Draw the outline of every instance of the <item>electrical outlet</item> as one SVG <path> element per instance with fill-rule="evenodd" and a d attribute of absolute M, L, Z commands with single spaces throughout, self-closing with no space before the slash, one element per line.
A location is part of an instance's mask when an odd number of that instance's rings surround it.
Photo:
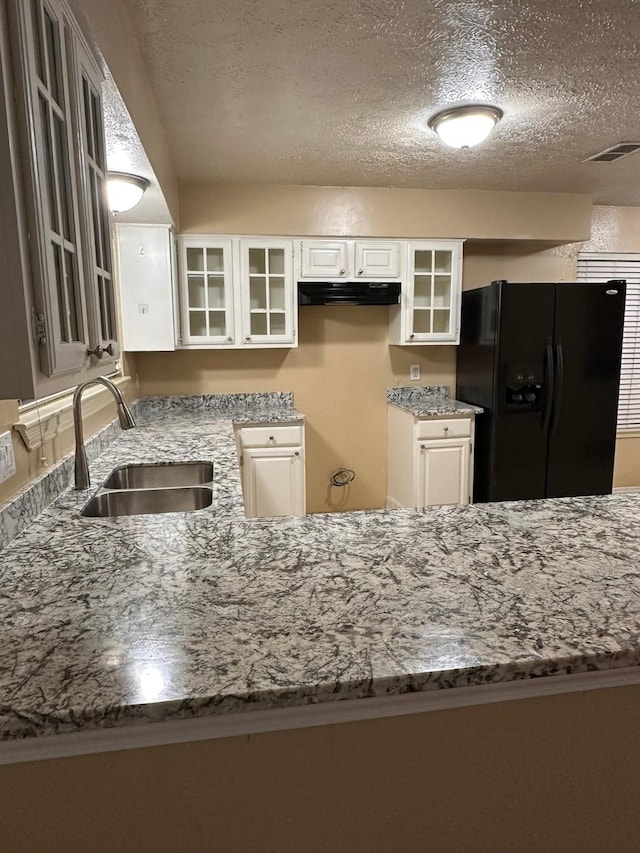
<path fill-rule="evenodd" d="M 411 364 L 410 367 L 410 371 L 409 376 L 410 380 L 420 380 L 420 364 Z"/>
<path fill-rule="evenodd" d="M 16 474 L 16 467 L 13 446 L 10 432 L 6 432 L 0 435 L 0 483 L 5 481 Z"/>

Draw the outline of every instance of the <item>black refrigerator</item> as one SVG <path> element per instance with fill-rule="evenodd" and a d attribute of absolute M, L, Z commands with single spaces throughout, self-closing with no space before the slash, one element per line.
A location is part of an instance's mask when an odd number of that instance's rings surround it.
<path fill-rule="evenodd" d="M 611 493 L 612 486 L 626 282 L 617 280 L 602 284 L 570 283 L 510 283 L 502 280 L 462 294 L 461 342 L 457 362 L 457 398 L 485 408 L 476 421 L 474 476 L 474 501 L 479 502 Z"/>

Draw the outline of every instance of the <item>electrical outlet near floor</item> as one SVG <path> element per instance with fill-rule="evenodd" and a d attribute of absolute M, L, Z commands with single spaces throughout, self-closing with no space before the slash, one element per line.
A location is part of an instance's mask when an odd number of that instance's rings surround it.
<path fill-rule="evenodd" d="M 10 432 L 6 432 L 0 435 L 0 483 L 5 481 L 16 474 L 16 466 L 12 440 Z"/>
<path fill-rule="evenodd" d="M 420 380 L 420 364 L 411 364 L 410 367 L 410 372 L 409 376 L 410 380 Z"/>

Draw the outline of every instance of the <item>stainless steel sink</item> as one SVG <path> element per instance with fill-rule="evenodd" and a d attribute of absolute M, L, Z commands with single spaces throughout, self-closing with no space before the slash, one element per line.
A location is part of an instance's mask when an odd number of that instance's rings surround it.
<path fill-rule="evenodd" d="M 98 492 L 82 509 L 81 515 L 85 517 L 104 517 L 191 511 L 205 508 L 213 504 L 213 492 L 211 487 L 201 487 L 183 488 L 156 488 L 148 489 Z"/>
<path fill-rule="evenodd" d="M 166 462 L 168 463 L 123 465 L 113 470 L 104 483 L 102 488 L 123 490 L 132 489 L 144 489 L 195 486 L 211 482 L 213 478 L 213 464 L 209 462 Z"/>

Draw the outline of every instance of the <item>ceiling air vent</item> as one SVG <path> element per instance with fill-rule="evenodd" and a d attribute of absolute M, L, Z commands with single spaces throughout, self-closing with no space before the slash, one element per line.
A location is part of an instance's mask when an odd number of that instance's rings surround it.
<path fill-rule="evenodd" d="M 640 142 L 624 142 L 611 147 L 599 153 L 588 158 L 584 162 L 609 162 L 614 161 L 640 150 Z"/>

